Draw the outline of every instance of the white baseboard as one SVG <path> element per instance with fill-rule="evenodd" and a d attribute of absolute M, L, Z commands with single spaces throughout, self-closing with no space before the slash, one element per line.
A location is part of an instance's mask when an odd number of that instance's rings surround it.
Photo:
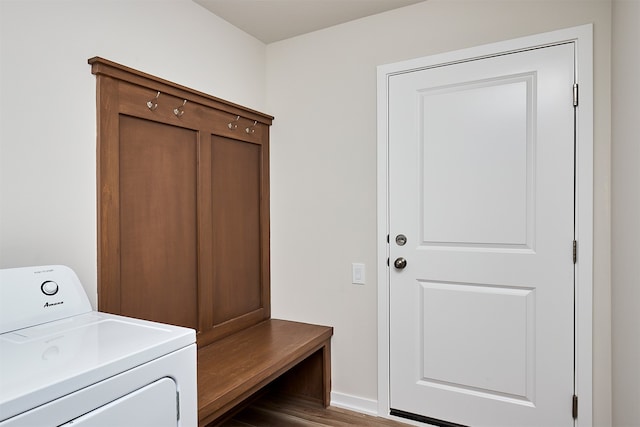
<path fill-rule="evenodd" d="M 378 404 L 377 400 L 369 399 L 360 397 L 338 392 L 332 391 L 331 394 L 331 405 L 337 407 L 363 413 L 369 415 L 378 416 Z"/>
<path fill-rule="evenodd" d="M 373 416 L 384 418 L 391 420 L 397 421 L 408 426 L 412 426 L 423 427 L 427 425 L 423 423 L 416 421 L 394 416 L 387 414 L 378 414 L 378 401 L 373 399 L 369 399 L 342 393 L 331 391 L 331 405 L 337 407 Z"/>

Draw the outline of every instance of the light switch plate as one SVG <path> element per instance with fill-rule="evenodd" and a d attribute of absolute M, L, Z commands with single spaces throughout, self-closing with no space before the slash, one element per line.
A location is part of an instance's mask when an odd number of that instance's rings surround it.
<path fill-rule="evenodd" d="M 365 284 L 365 265 L 362 263 L 352 263 L 352 283 L 355 284 L 359 284 L 361 285 Z"/>

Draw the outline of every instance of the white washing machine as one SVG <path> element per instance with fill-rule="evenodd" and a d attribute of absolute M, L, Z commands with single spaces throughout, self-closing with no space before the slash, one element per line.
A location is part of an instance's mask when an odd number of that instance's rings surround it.
<path fill-rule="evenodd" d="M 93 311 L 84 290 L 75 273 L 67 267 L 57 265 L 0 270 L 0 427 L 66 426 L 103 427 L 178 426 L 197 427 L 196 352 L 195 330 Z"/>

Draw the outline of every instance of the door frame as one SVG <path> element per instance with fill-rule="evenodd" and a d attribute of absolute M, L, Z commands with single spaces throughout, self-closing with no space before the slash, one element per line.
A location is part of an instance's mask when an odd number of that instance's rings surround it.
<path fill-rule="evenodd" d="M 389 224 L 388 181 L 388 81 L 393 75 L 507 53 L 511 53 L 568 42 L 576 43 L 576 81 L 579 87 L 579 104 L 575 111 L 576 133 L 576 166 L 575 233 L 579 253 L 575 267 L 575 382 L 574 387 L 580 403 L 575 426 L 586 427 L 592 426 L 593 380 L 592 370 L 593 360 L 592 322 L 593 316 L 593 32 L 592 23 L 579 26 L 410 60 L 377 66 L 377 219 L 378 333 L 378 416 L 409 422 L 389 415 L 390 406 L 389 309 L 389 287 L 390 281 L 388 261 L 389 247 L 387 240 Z M 570 398 L 567 397 L 567 411 L 571 410 Z"/>

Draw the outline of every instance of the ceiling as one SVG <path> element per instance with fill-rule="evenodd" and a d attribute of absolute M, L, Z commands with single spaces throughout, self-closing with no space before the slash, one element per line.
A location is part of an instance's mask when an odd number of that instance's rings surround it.
<path fill-rule="evenodd" d="M 420 2 L 426 0 L 193 0 L 226 21 L 267 44 L 325 28 L 353 20 Z"/>

